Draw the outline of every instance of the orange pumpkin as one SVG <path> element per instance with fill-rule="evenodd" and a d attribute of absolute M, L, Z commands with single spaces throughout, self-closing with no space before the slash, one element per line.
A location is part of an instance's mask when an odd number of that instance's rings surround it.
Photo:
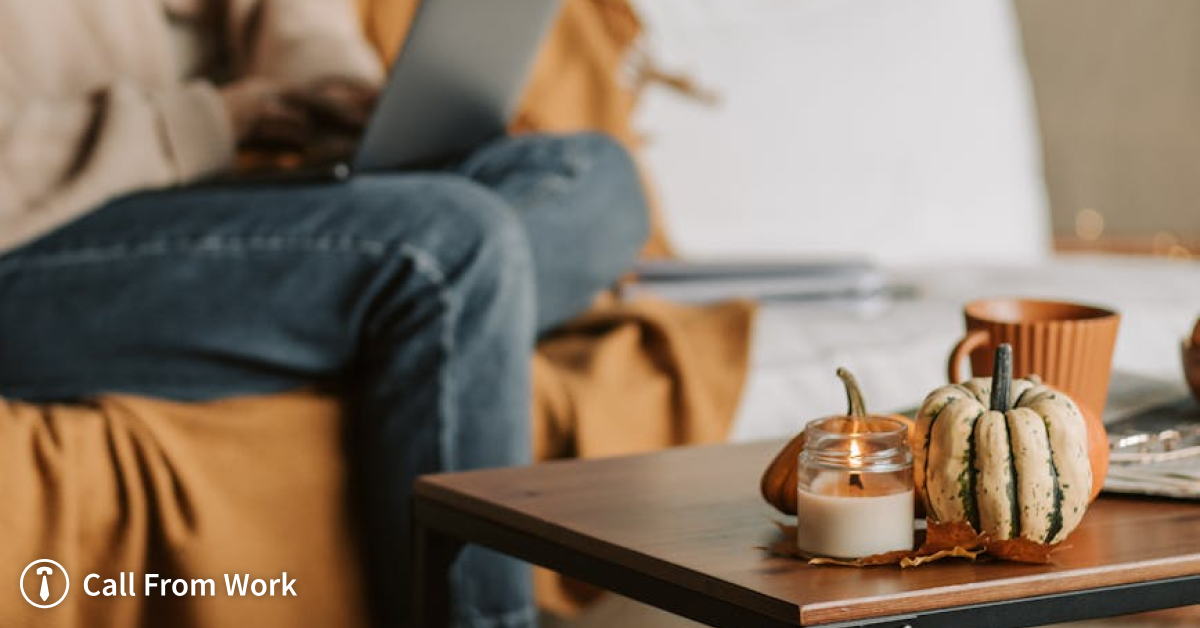
<path fill-rule="evenodd" d="M 1087 430 L 1089 461 L 1092 473 L 1092 484 L 1089 502 L 1094 501 L 1101 491 L 1106 478 L 1109 465 L 1110 447 L 1107 433 L 1104 423 L 1093 411 L 1080 405 L 1080 410 L 1084 417 Z"/>
<path fill-rule="evenodd" d="M 764 499 L 779 511 L 788 515 L 795 515 L 798 485 L 798 457 L 804 447 L 805 435 L 803 430 L 786 444 L 767 467 L 760 481 L 760 490 Z M 905 424 L 908 428 L 909 439 L 913 436 L 915 426 L 913 420 L 901 415 L 873 416 L 867 414 L 861 391 L 853 375 L 847 369 L 839 368 L 837 374 L 845 386 L 849 407 L 845 416 L 832 418 L 877 418 L 897 420 Z M 919 511 L 923 501 L 918 495 L 916 502 Z"/>

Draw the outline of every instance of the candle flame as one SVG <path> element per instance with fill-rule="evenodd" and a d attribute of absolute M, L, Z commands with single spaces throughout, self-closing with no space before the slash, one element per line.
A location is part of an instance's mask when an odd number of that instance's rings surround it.
<path fill-rule="evenodd" d="M 851 440 L 849 450 L 849 465 L 852 467 L 862 467 L 862 452 L 857 440 Z"/>

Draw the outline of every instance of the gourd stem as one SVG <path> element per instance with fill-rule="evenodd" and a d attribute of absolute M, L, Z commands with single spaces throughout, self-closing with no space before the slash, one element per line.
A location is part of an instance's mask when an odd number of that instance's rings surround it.
<path fill-rule="evenodd" d="M 994 358 L 990 406 L 991 410 L 1003 413 L 1009 411 L 1010 391 L 1012 382 L 1013 360 L 1011 344 L 1003 343 L 997 347 Z"/>
<path fill-rule="evenodd" d="M 865 404 L 861 391 L 857 382 L 853 375 L 845 368 L 839 367 L 836 372 L 838 377 L 843 381 L 846 391 L 849 406 L 847 416 L 859 418 L 867 416 Z"/>

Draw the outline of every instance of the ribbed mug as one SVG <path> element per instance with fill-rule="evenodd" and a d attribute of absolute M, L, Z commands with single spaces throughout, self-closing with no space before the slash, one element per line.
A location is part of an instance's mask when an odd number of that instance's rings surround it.
<path fill-rule="evenodd" d="M 1098 418 L 1102 416 L 1106 402 L 1113 356 L 1120 318 L 1116 312 L 1100 307 L 1075 303 L 1015 298 L 994 298 L 974 301 L 964 306 L 967 333 L 952 350 L 948 364 L 948 378 L 953 384 L 963 381 L 962 362 L 969 356 L 973 376 L 991 376 L 994 351 L 1000 343 L 1009 343 L 1013 349 L 1013 377 L 1039 375 L 1045 383 L 1066 393 L 1087 412 Z"/>

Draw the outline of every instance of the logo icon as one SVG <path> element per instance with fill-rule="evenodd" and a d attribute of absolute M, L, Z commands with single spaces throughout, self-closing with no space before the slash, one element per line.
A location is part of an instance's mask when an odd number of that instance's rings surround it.
<path fill-rule="evenodd" d="M 39 559 L 29 564 L 22 572 L 20 582 L 22 595 L 27 602 L 38 608 L 51 608 L 60 604 L 65 598 L 69 589 L 69 577 L 65 569 L 58 563 L 49 559 Z M 64 584 L 61 595 L 53 603 L 37 603 L 26 593 L 26 576 L 31 569 L 35 569 L 34 574 L 34 580 L 40 575 L 40 586 L 35 597 L 44 602 L 48 602 L 51 595 L 51 582 L 57 579 L 52 578 L 56 573 L 61 574 Z"/>

